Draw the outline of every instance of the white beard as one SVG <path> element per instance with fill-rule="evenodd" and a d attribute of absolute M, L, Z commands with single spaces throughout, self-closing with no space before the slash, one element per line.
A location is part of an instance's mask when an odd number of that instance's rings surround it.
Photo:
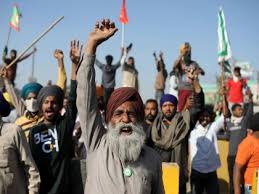
<path fill-rule="evenodd" d="M 123 162 L 132 162 L 136 161 L 139 157 L 143 146 L 145 141 L 145 136 L 146 136 L 144 131 L 142 125 L 139 124 L 135 125 L 131 123 L 127 124 L 120 123 L 114 126 L 113 126 L 109 123 L 107 135 L 107 141 L 109 146 L 113 153 L 115 153 L 122 161 Z M 121 135 L 120 132 L 123 127 L 131 127 L 133 132 L 129 135 Z"/>

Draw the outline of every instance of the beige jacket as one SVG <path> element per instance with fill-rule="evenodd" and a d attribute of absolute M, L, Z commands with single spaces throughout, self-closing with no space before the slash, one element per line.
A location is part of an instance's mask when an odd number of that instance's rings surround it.
<path fill-rule="evenodd" d="M 94 56 L 85 56 L 79 68 L 77 78 L 78 82 L 77 93 L 77 104 L 83 136 L 87 152 L 87 178 L 85 188 L 85 193 L 90 194 L 164 194 L 164 191 L 162 179 L 162 164 L 160 158 L 156 152 L 146 146 L 143 147 L 139 158 L 136 162 L 128 164 L 124 164 L 117 155 L 113 153 L 106 139 L 106 131 L 103 126 L 101 116 L 97 106 L 96 89 L 94 64 L 95 58 Z M 132 168 L 132 176 L 125 176 L 123 172 L 128 168 Z"/>
<path fill-rule="evenodd" d="M 32 156 L 24 134 L 19 127 L 14 124 L 6 123 L 2 122 L 0 117 L 0 194 L 38 194 L 39 192 L 40 180 L 40 176 L 37 168 Z"/>

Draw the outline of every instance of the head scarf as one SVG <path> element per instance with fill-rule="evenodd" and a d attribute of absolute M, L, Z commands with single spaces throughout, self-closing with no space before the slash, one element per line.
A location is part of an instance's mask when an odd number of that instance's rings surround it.
<path fill-rule="evenodd" d="M 108 123 L 111 119 L 114 112 L 117 108 L 125 102 L 128 101 L 132 102 L 132 104 L 138 116 L 138 120 L 141 121 L 145 120 L 144 119 L 144 106 L 141 98 L 138 92 L 134 88 L 130 87 L 122 87 L 115 90 L 114 90 L 109 99 L 106 110 L 106 122 Z"/>
<path fill-rule="evenodd" d="M 38 83 L 29 83 L 25 85 L 24 85 L 21 92 L 21 97 L 25 100 L 27 97 L 30 92 L 31 94 L 31 92 L 36 94 L 37 95 L 41 89 L 42 87 L 42 85 Z"/>
<path fill-rule="evenodd" d="M 179 102 L 178 105 L 178 110 L 180 113 L 183 109 L 189 96 L 193 95 L 192 94 L 192 90 L 180 89 L 178 95 Z"/>
<path fill-rule="evenodd" d="M 174 106 L 177 106 L 178 102 L 177 98 L 173 95 L 169 94 L 164 94 L 160 100 L 160 107 L 162 107 L 162 105 L 166 102 L 170 102 L 174 104 Z"/>
<path fill-rule="evenodd" d="M 51 96 L 55 96 L 55 98 L 56 98 L 60 109 L 62 108 L 63 104 L 64 97 L 64 93 L 62 89 L 58 86 L 54 85 L 50 85 L 52 86 L 47 86 L 42 88 L 39 93 L 37 98 L 39 105 L 40 110 L 42 108 L 42 104 L 46 97 Z"/>
<path fill-rule="evenodd" d="M 0 117 L 5 117 L 9 115 L 10 113 L 10 106 L 8 102 L 6 101 L 1 91 L 0 93 Z"/>

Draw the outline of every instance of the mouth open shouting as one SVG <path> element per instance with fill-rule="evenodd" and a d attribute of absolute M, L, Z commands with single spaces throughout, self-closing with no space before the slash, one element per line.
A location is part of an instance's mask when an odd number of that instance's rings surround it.
<path fill-rule="evenodd" d="M 47 110 L 46 112 L 46 116 L 49 117 L 53 116 L 55 114 L 54 110 Z"/>
<path fill-rule="evenodd" d="M 133 131 L 133 130 L 131 126 L 126 126 L 128 127 L 122 127 L 120 130 L 120 134 L 123 135 L 131 135 Z"/>

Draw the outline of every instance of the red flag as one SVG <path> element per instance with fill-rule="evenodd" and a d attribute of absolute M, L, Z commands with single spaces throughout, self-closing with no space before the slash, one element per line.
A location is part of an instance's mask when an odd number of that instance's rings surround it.
<path fill-rule="evenodd" d="M 119 18 L 121 23 L 126 24 L 128 23 L 128 19 L 126 9 L 126 0 L 123 0 L 121 9 L 120 16 Z"/>

